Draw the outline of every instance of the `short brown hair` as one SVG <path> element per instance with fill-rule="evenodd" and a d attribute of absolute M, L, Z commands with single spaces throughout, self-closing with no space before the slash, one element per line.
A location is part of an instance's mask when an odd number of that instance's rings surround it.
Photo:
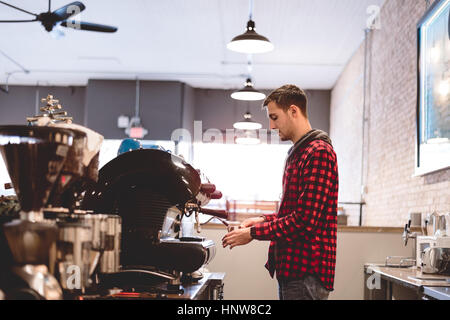
<path fill-rule="evenodd" d="M 285 85 L 273 91 L 265 100 L 263 104 L 263 108 L 267 107 L 270 102 L 274 102 L 282 109 L 286 112 L 292 104 L 298 106 L 304 116 L 308 119 L 307 112 L 307 105 L 308 101 L 306 93 L 298 87 L 294 85 Z"/>

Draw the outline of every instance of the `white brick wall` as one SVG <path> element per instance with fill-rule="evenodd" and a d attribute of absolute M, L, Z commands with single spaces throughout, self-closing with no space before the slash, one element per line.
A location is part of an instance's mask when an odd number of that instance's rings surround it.
<path fill-rule="evenodd" d="M 417 89 L 417 33 L 416 24 L 426 11 L 426 2 L 421 0 L 387 0 L 381 11 L 381 29 L 373 31 L 368 38 L 368 82 L 366 112 L 367 117 L 364 156 L 364 169 L 363 180 L 367 186 L 366 203 L 363 213 L 363 225 L 374 226 L 403 226 L 411 212 L 425 212 L 437 211 L 441 213 L 450 212 L 450 169 L 421 177 L 411 177 L 414 173 Z M 349 62 L 332 91 L 330 115 L 330 134 L 338 155 L 340 180 L 340 188 L 339 201 L 359 201 L 360 197 L 362 132 L 364 43 L 360 47 Z M 347 212 L 351 212 L 350 224 L 357 224 L 358 210 L 348 208 Z"/>

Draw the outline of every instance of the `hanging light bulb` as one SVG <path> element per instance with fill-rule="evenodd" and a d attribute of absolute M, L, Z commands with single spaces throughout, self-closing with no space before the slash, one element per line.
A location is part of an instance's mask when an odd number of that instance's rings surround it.
<path fill-rule="evenodd" d="M 262 128 L 262 125 L 259 123 L 255 122 L 251 120 L 252 116 L 250 112 L 248 112 L 244 115 L 244 119 L 245 120 L 234 123 L 233 127 L 236 129 L 241 130 L 258 130 Z"/>
<path fill-rule="evenodd" d="M 245 86 L 243 89 L 233 92 L 231 95 L 232 98 L 237 100 L 250 101 L 255 101 L 262 100 L 266 98 L 265 94 L 254 89 L 252 82 L 250 78 L 249 77 L 246 81 Z"/>
<path fill-rule="evenodd" d="M 253 5 L 253 0 L 250 0 L 249 5 L 249 20 L 247 24 L 246 32 L 233 38 L 230 43 L 227 44 L 227 48 L 230 50 L 241 53 L 253 54 L 258 53 L 264 53 L 272 51 L 274 49 L 274 45 L 265 37 L 255 32 L 255 23 L 252 19 Z"/>

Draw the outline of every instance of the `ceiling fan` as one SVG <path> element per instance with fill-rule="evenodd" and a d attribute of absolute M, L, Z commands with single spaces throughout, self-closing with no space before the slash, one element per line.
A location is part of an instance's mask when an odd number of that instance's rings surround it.
<path fill-rule="evenodd" d="M 78 14 L 86 8 L 84 4 L 78 1 L 73 2 L 62 7 L 52 12 L 51 9 L 51 0 L 48 0 L 48 11 L 37 14 L 30 12 L 12 5 L 3 1 L 0 1 L 1 4 L 8 6 L 12 8 L 34 16 L 36 18 L 31 20 L 0 20 L 0 23 L 38 22 L 40 22 L 48 32 L 52 31 L 55 26 L 59 25 L 68 28 L 79 30 L 106 32 L 112 33 L 117 31 L 117 27 L 73 20 L 67 20 L 70 18 Z"/>

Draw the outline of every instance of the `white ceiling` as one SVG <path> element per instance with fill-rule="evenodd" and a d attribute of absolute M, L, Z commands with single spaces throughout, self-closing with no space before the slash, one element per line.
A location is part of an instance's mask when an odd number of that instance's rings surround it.
<path fill-rule="evenodd" d="M 37 22 L 0 25 L 0 84 L 4 85 L 9 72 L 9 84 L 46 85 L 86 85 L 88 78 L 115 79 L 180 80 L 194 87 L 228 89 L 242 87 L 247 71 L 247 56 L 226 50 L 226 44 L 235 36 L 244 32 L 249 12 L 249 1 L 242 0 L 82 0 L 87 9 L 81 13 L 81 20 L 117 26 L 119 30 L 113 34 L 64 29 L 65 36 L 56 40 Z M 348 61 L 363 40 L 364 32 L 369 15 L 366 11 L 370 5 L 381 5 L 385 0 L 255 0 L 253 14 L 257 32 L 269 38 L 275 46 L 274 52 L 253 56 L 253 82 L 258 89 L 269 89 L 288 83 L 294 83 L 306 89 L 331 89 Z M 30 12 L 39 13 L 47 10 L 47 0 L 5 0 Z M 0 4 L 0 19 L 28 19 L 33 17 Z M 51 9 L 56 9 L 72 1 L 70 0 L 53 0 Z M 31 72 L 27 74 L 19 72 L 21 68 L 4 54 Z"/>

